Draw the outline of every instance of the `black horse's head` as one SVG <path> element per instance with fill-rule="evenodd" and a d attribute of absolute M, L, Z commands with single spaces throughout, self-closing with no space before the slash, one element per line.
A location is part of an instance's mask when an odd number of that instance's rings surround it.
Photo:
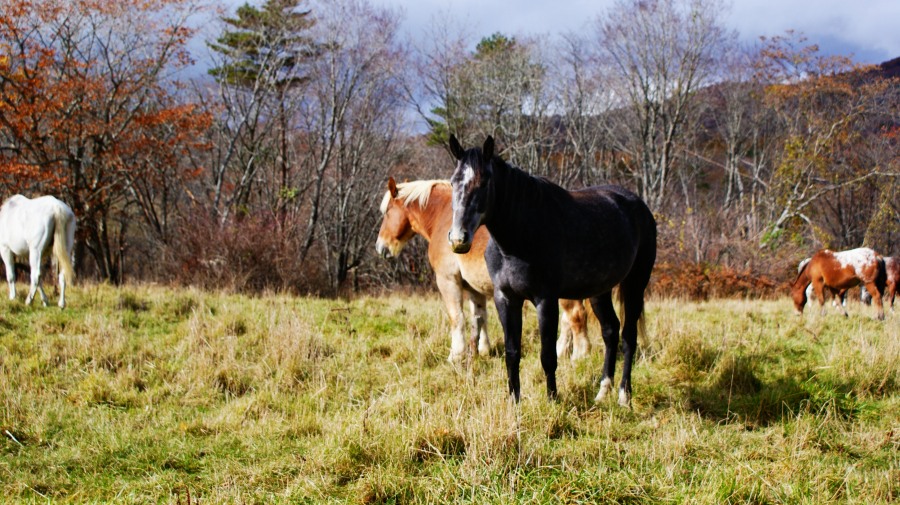
<path fill-rule="evenodd" d="M 489 135 L 481 149 L 475 148 L 464 150 L 452 134 L 450 140 L 450 149 L 457 162 L 457 166 L 450 180 L 452 188 L 452 202 L 453 216 L 448 238 L 451 247 L 454 252 L 462 254 L 469 251 L 476 229 L 481 225 L 489 206 L 494 141 Z"/>

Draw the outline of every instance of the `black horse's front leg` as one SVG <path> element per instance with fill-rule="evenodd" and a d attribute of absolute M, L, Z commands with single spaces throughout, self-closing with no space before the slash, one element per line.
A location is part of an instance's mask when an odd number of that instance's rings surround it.
<path fill-rule="evenodd" d="M 509 392 L 514 396 L 517 403 L 520 399 L 520 387 L 519 370 L 521 354 L 522 313 L 523 299 L 509 298 L 502 293 L 500 289 L 494 289 L 494 299 L 499 319 L 504 330 L 505 346 L 505 357 L 508 375 Z"/>
<path fill-rule="evenodd" d="M 558 395 L 556 379 L 557 357 L 555 346 L 555 342 L 557 335 L 559 315 L 558 299 L 554 298 L 536 299 L 536 305 L 541 341 L 541 363 L 546 376 L 547 393 L 549 400 L 556 400 Z"/>

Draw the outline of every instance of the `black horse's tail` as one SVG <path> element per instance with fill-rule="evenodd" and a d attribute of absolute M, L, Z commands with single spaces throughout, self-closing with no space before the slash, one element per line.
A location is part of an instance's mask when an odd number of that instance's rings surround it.
<path fill-rule="evenodd" d="M 630 307 L 632 313 L 637 312 L 637 329 L 638 337 L 642 338 L 647 335 L 646 326 L 646 319 L 644 315 L 644 305 L 646 292 L 656 260 L 657 250 L 657 228 L 655 219 L 650 211 L 645 206 L 646 219 L 641 228 L 642 233 L 634 264 L 631 271 L 624 281 L 620 284 L 617 297 L 619 312 L 625 320 L 626 308 Z"/>

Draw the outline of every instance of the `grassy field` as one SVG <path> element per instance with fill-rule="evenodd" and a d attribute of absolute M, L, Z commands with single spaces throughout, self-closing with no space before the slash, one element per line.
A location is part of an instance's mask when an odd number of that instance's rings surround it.
<path fill-rule="evenodd" d="M 527 310 L 522 379 L 523 399 L 517 406 L 507 399 L 500 330 L 493 311 L 489 315 L 496 356 L 457 366 L 447 363 L 450 330 L 437 295 L 366 297 L 350 301 L 309 299 L 278 295 L 253 297 L 144 286 L 79 286 L 72 290 L 69 309 L 24 307 L 21 300 L 0 302 L 0 502 L 231 503 L 888 503 L 900 500 L 900 314 L 889 314 L 886 322 L 874 321 L 872 308 L 852 304 L 847 320 L 837 314 L 794 316 L 789 300 L 692 303 L 652 299 L 634 377 L 634 409 L 626 410 L 611 403 L 594 404 L 603 352 L 597 326 L 590 327 L 593 351 L 587 360 L 559 364 L 560 401 L 548 403 L 538 357 L 534 310 Z"/>

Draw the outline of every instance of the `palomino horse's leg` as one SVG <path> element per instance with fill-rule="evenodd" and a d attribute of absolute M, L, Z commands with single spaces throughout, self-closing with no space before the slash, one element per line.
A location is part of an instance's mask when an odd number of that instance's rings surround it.
<path fill-rule="evenodd" d="M 15 280 L 14 257 L 11 251 L 5 250 L 2 253 L 2 260 L 4 263 L 6 271 L 6 277 L 9 289 L 9 299 L 14 300 L 16 296 Z"/>
<path fill-rule="evenodd" d="M 505 358 L 508 375 L 508 381 L 509 391 L 517 403 L 520 399 L 520 389 L 519 368 L 521 356 L 522 310 L 524 301 L 520 299 L 509 299 L 498 289 L 494 290 L 494 299 L 499 319 L 504 330 Z"/>
<path fill-rule="evenodd" d="M 619 341 L 620 322 L 615 313 L 610 292 L 590 299 L 592 308 L 600 323 L 602 336 L 605 346 L 605 355 L 599 392 L 595 398 L 595 402 L 599 402 L 605 399 L 607 395 L 612 389 L 612 383 L 615 373 L 615 364 Z"/>
<path fill-rule="evenodd" d="M 882 321 L 885 317 L 883 305 L 882 295 L 879 291 L 874 281 L 865 284 L 865 288 L 866 288 L 872 297 L 873 301 L 877 308 L 877 319 Z"/>
<path fill-rule="evenodd" d="M 42 301 L 42 305 L 46 307 L 48 300 L 46 295 L 43 290 L 40 282 L 41 272 L 40 266 L 41 262 L 41 252 L 32 250 L 30 253 L 30 279 L 31 283 L 29 293 L 26 299 L 26 305 L 30 305 L 36 293 L 39 292 Z"/>
<path fill-rule="evenodd" d="M 486 296 L 471 290 L 468 291 L 473 324 L 471 344 L 474 350 L 477 344 L 477 352 L 482 356 L 488 356 L 490 352 L 491 346 L 487 332 L 486 317 Z"/>
<path fill-rule="evenodd" d="M 558 358 L 562 358 L 570 352 L 572 345 L 572 335 L 573 331 L 571 322 L 571 318 L 567 314 L 568 310 L 566 304 L 571 300 L 560 299 L 560 322 L 559 335 L 556 342 L 556 350 Z"/>
<path fill-rule="evenodd" d="M 543 298 L 535 301 L 541 339 L 541 363 L 546 376 L 547 394 L 549 399 L 555 400 L 558 396 L 556 379 L 557 356 L 554 344 L 557 336 L 557 330 L 559 322 L 559 310 L 558 299 Z"/>
<path fill-rule="evenodd" d="M 572 329 L 573 342 L 573 346 L 571 359 L 574 361 L 585 357 L 589 354 L 591 346 L 587 333 L 587 317 L 585 308 L 582 300 L 575 300 L 572 306 L 572 310 L 567 313 L 567 317 L 571 319 L 570 325 Z"/>
<path fill-rule="evenodd" d="M 464 333 L 465 323 L 465 319 L 463 311 L 463 294 L 460 283 L 455 277 L 437 276 L 437 282 L 438 288 L 442 296 L 450 320 L 451 328 L 451 347 L 448 361 L 453 362 L 460 362 L 466 353 L 466 341 Z"/>

